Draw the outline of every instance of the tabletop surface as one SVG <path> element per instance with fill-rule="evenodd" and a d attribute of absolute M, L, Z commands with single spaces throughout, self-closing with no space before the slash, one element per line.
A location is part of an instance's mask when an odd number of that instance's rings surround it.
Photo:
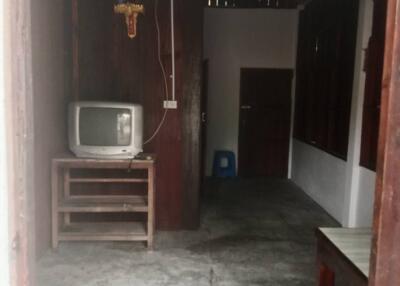
<path fill-rule="evenodd" d="M 370 256 L 371 250 L 371 246 L 372 230 L 369 228 L 319 228 L 319 231 L 333 244 L 341 251 L 343 255 L 347 257 L 368 279 L 369 274 Z"/>
<path fill-rule="evenodd" d="M 130 159 L 104 159 L 100 158 L 96 159 L 90 158 L 81 158 L 77 157 L 71 153 L 64 153 L 66 154 L 61 154 L 52 159 L 54 160 L 52 161 L 64 163 L 75 162 L 84 162 L 91 163 L 89 162 L 110 163 L 154 163 L 156 160 L 156 155 L 151 153 L 142 153 L 137 156 L 137 157 Z"/>

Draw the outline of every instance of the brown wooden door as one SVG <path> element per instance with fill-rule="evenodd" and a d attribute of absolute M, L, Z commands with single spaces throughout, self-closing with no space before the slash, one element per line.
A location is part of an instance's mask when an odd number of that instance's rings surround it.
<path fill-rule="evenodd" d="M 260 69 L 246 68 L 241 70 L 240 116 L 239 125 L 239 156 L 238 160 L 239 172 L 239 176 L 244 177 L 279 177 L 286 178 L 288 171 L 288 163 L 290 132 L 291 110 L 291 92 L 293 72 L 288 69 Z"/>

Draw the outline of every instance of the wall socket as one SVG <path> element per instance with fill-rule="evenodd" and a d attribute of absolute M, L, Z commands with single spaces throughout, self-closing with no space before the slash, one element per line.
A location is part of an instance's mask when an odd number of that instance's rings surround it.
<path fill-rule="evenodd" d="M 164 109 L 177 109 L 178 105 L 177 107 L 177 101 L 175 100 L 176 101 L 170 100 L 165 100 L 163 103 Z"/>

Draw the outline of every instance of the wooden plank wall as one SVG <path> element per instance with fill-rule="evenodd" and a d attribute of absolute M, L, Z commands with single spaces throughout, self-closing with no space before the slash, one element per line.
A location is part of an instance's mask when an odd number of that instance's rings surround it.
<path fill-rule="evenodd" d="M 386 18 L 387 0 L 382 0 L 380 1 L 374 1 L 373 23 L 372 30 L 372 34 L 369 41 L 365 63 L 366 78 L 364 98 L 363 111 L 362 139 L 361 146 L 360 165 L 375 171 L 376 169 L 377 150 L 379 130 L 379 119 L 380 113 L 382 80 L 385 40 Z"/>
<path fill-rule="evenodd" d="M 378 147 L 377 175 L 374 222 L 374 227 L 372 253 L 369 284 L 371 286 L 389 286 L 400 285 L 400 224 L 399 220 L 400 204 L 400 178 L 399 174 L 400 166 L 400 87 L 400 0 L 388 0 L 387 15 L 385 53 L 381 100 L 380 133 Z"/>
<path fill-rule="evenodd" d="M 183 95 L 182 103 L 183 107 L 182 122 L 183 144 L 183 182 L 184 186 L 183 199 L 183 211 L 184 215 L 183 220 L 183 224 L 185 228 L 196 228 L 199 224 L 199 217 L 200 169 L 201 163 L 200 158 L 201 142 L 199 137 L 201 125 L 200 119 L 201 107 L 202 65 L 203 15 L 202 0 L 196 0 L 189 1 L 185 0 L 179 0 L 180 11 L 179 12 L 182 23 L 182 27 L 183 45 L 182 49 L 183 55 Z"/>
<path fill-rule="evenodd" d="M 8 197 L 9 227 L 8 232 L 10 244 L 8 249 L 10 258 L 9 269 L 2 269 L 2 271 L 10 271 L 10 285 L 24 285 L 28 286 L 34 284 L 35 246 L 35 217 L 34 210 L 35 206 L 34 187 L 34 158 L 33 109 L 32 52 L 32 35 L 26 32 L 31 30 L 31 9 L 25 0 L 17 0 L 15 1 L 5 1 L 4 27 L 5 51 L 5 66 L 8 71 L 5 78 L 5 97 L 8 153 L 7 158 L 1 158 L 0 160 L 7 160 L 7 165 L 9 169 L 7 187 L 9 188 Z"/>
<path fill-rule="evenodd" d="M 308 4 L 300 14 L 299 33 L 297 60 L 297 71 L 294 137 L 299 140 L 313 146 L 342 159 L 347 160 L 348 143 L 354 68 L 358 10 L 358 0 L 314 0 Z"/>
<path fill-rule="evenodd" d="M 141 103 L 144 107 L 144 138 L 149 138 L 157 127 L 163 115 L 162 102 L 165 97 L 162 73 L 158 63 L 157 46 L 157 37 L 154 12 L 155 0 L 141 1 L 145 6 L 146 14 L 138 18 L 138 33 L 136 39 L 128 39 L 124 17 L 113 12 L 114 0 L 99 1 L 95 0 L 72 0 L 77 2 L 77 12 L 70 13 L 78 17 L 70 17 L 78 21 L 75 36 L 71 38 L 71 49 L 75 44 L 77 59 L 72 56 L 71 61 L 77 63 L 73 68 L 73 79 L 71 84 L 78 92 L 77 99 L 82 100 L 104 100 Z M 145 146 L 145 151 L 157 153 L 157 175 L 156 216 L 158 229 L 179 229 L 183 227 L 192 228 L 198 224 L 199 139 L 201 55 L 202 49 L 202 0 L 188 2 L 181 0 L 175 0 L 176 16 L 176 95 L 178 102 L 178 109 L 169 111 L 162 129 L 152 142 Z M 161 32 L 161 58 L 167 70 L 167 77 L 171 72 L 170 11 L 170 1 L 159 0 L 158 7 L 159 24 Z M 171 91 L 171 82 L 168 77 L 169 89 Z M 66 24 L 74 26 L 72 22 Z"/>

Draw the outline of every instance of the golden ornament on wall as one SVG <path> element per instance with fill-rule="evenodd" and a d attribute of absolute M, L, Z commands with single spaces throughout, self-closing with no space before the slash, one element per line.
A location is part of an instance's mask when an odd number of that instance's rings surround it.
<path fill-rule="evenodd" d="M 126 25 L 127 25 L 128 37 L 132 39 L 136 36 L 137 32 L 137 18 L 139 14 L 144 14 L 144 6 L 140 4 L 128 3 L 119 3 L 121 4 L 116 4 L 114 7 L 114 12 L 117 13 L 123 14 L 125 15 Z"/>

